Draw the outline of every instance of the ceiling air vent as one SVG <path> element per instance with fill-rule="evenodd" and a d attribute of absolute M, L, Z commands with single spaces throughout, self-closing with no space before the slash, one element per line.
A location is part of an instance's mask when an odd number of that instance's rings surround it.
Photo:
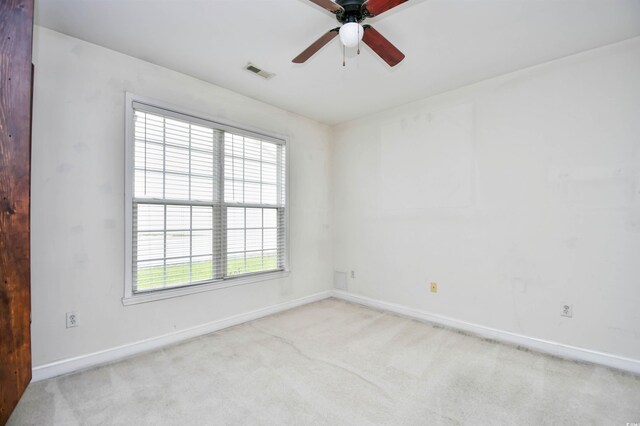
<path fill-rule="evenodd" d="M 258 75 L 266 79 L 270 79 L 276 75 L 267 71 L 263 70 L 251 63 L 249 63 L 243 68 L 246 70 L 250 72 Z"/>

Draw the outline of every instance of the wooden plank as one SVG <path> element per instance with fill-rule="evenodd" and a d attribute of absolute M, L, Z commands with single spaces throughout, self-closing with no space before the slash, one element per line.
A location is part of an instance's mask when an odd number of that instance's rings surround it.
<path fill-rule="evenodd" d="M 30 307 L 30 186 L 31 106 L 32 70 L 33 0 L 0 0 L 0 7 L 0 424 L 5 424 L 31 379 Z"/>

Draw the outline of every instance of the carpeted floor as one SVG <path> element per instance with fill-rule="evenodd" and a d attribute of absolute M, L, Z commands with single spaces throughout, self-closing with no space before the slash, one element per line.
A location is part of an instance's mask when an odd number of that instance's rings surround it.
<path fill-rule="evenodd" d="M 366 425 L 375 424 L 398 425 L 498 424 L 511 425 L 625 425 L 629 422 L 640 422 L 640 378 L 602 367 L 566 361 L 461 334 L 456 332 L 333 299 L 329 299 L 228 329 L 162 350 L 83 372 L 32 384 L 9 421 L 10 425 L 35 424 L 219 425 L 290 424 Z"/>

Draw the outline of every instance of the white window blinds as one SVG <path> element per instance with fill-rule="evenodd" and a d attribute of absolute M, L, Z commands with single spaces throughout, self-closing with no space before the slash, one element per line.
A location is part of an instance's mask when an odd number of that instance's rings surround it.
<path fill-rule="evenodd" d="M 143 104 L 134 102 L 134 157 L 132 213 L 132 291 L 136 293 L 200 284 L 242 276 L 286 269 L 286 147 L 283 141 L 267 139 L 242 130 Z"/>

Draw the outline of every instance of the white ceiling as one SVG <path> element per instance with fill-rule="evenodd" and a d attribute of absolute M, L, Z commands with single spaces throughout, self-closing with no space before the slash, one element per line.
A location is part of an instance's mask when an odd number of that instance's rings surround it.
<path fill-rule="evenodd" d="M 326 31 L 337 26 L 334 16 L 307 0 L 37 0 L 36 23 L 52 29 L 198 78 L 328 124 L 335 124 L 502 74 L 564 56 L 640 35 L 640 0 L 412 0 L 380 16 L 368 21 L 406 54 L 406 60 L 391 69 L 366 46 L 360 56 L 348 52 L 346 67 L 342 68 L 342 49 L 337 37 L 303 65 L 292 64 L 290 60 Z M 265 80 L 242 69 L 248 61 L 277 74 L 272 80 Z"/>

